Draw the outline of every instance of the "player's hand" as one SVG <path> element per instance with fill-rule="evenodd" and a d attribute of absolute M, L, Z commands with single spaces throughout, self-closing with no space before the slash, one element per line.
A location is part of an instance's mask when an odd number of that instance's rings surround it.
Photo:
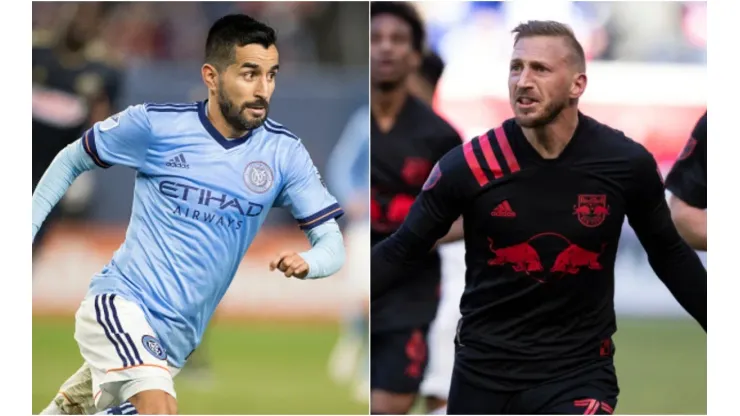
<path fill-rule="evenodd" d="M 270 272 L 279 269 L 288 278 L 293 277 L 303 279 L 306 277 L 309 271 L 309 266 L 302 257 L 295 252 L 281 252 L 270 264 Z"/>

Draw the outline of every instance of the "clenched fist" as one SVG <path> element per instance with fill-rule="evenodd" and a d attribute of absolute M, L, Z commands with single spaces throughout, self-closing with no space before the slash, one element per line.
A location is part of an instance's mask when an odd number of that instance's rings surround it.
<path fill-rule="evenodd" d="M 304 279 L 307 275 L 309 271 L 309 266 L 302 257 L 295 252 L 283 252 L 278 255 L 278 257 L 270 263 L 270 271 L 273 271 L 278 268 L 287 278 L 294 277 L 301 279 Z"/>

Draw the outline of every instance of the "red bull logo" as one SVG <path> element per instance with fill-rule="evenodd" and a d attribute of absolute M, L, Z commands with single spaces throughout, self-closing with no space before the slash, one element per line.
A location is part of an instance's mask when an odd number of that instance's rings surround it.
<path fill-rule="evenodd" d="M 551 273 L 560 278 L 567 274 L 576 275 L 584 268 L 592 270 L 602 270 L 603 267 L 599 259 L 604 251 L 606 244 L 602 245 L 600 252 L 591 251 L 569 241 L 562 235 L 548 232 L 539 234 L 529 239 L 528 241 L 505 247 L 495 248 L 493 239 L 488 238 L 490 251 L 496 256 L 486 262 L 490 266 L 504 266 L 509 265 L 516 272 L 523 273 L 541 283 L 545 282 Z M 562 240 L 567 244 L 566 248 L 557 255 L 551 267 L 544 267 L 536 248 L 531 244 L 533 240 L 546 236 L 551 235 Z"/>
<path fill-rule="evenodd" d="M 489 249 L 495 254 L 494 258 L 488 261 L 488 264 L 492 266 L 500 266 L 510 264 L 514 271 L 529 274 L 532 272 L 540 272 L 544 270 L 537 252 L 528 242 L 520 243 L 512 246 L 495 249 L 493 245 L 493 240 L 489 237 Z"/>
<path fill-rule="evenodd" d="M 592 228 L 601 225 L 610 212 L 609 207 L 606 202 L 606 195 L 578 195 L 578 202 L 574 207 L 574 214 L 584 226 Z"/>
<path fill-rule="evenodd" d="M 605 245 L 602 246 L 602 252 L 595 252 L 584 249 L 575 244 L 570 244 L 566 249 L 557 256 L 551 272 L 558 272 L 568 274 L 577 274 L 582 267 L 587 267 L 592 270 L 601 270 L 602 266 L 599 262 L 599 257 L 603 252 Z"/>

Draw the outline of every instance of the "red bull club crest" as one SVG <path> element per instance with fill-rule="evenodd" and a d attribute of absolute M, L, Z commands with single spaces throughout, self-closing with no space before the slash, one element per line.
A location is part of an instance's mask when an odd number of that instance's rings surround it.
<path fill-rule="evenodd" d="M 578 203 L 574 207 L 574 214 L 584 226 L 592 228 L 601 225 L 609 213 L 609 207 L 606 203 L 606 195 L 578 195 Z"/>

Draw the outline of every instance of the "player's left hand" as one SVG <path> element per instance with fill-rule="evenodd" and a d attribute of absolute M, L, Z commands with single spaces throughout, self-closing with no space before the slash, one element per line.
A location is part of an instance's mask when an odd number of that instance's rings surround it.
<path fill-rule="evenodd" d="M 293 277 L 303 279 L 306 277 L 309 271 L 309 266 L 302 257 L 295 252 L 281 252 L 270 264 L 270 271 L 273 271 L 278 268 L 288 278 Z"/>

